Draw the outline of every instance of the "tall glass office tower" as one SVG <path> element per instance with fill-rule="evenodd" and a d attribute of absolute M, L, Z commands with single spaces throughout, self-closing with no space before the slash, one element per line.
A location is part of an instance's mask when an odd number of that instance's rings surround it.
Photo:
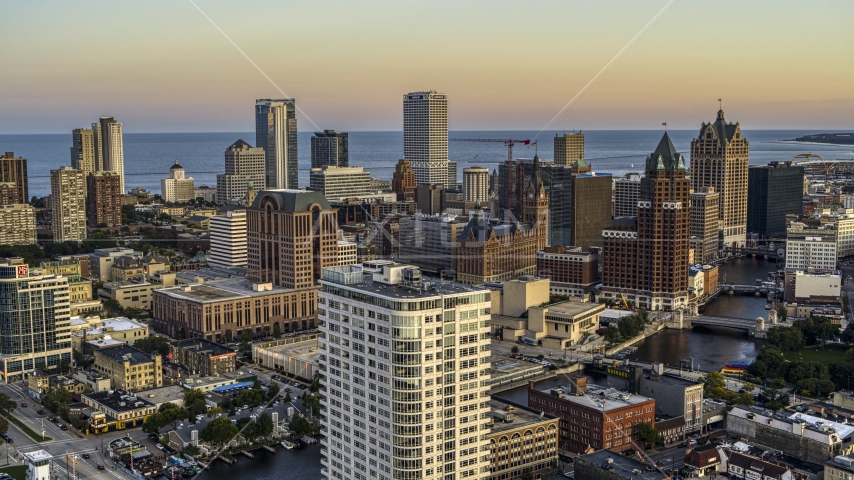
<path fill-rule="evenodd" d="M 264 149 L 266 157 L 266 189 L 298 189 L 298 179 L 297 120 L 295 116 L 295 99 L 257 99 L 255 108 L 256 124 L 256 146 Z"/>

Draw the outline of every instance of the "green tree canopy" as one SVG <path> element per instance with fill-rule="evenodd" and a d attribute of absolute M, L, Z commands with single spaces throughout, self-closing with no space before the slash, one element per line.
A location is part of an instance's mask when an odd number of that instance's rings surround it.
<path fill-rule="evenodd" d="M 17 403 L 9 397 L 9 395 L 5 393 L 0 393 L 0 413 L 6 415 L 8 414 L 17 407 Z"/>
<path fill-rule="evenodd" d="M 653 446 L 657 444 L 660 440 L 660 433 L 653 427 L 651 423 L 645 422 L 636 425 L 635 431 L 636 431 L 642 441 L 648 445 Z"/>
<path fill-rule="evenodd" d="M 200 438 L 205 441 L 217 446 L 221 446 L 226 444 L 237 435 L 238 431 L 237 427 L 231 423 L 231 420 L 225 417 L 221 417 L 213 420 L 204 428 L 200 431 Z"/>

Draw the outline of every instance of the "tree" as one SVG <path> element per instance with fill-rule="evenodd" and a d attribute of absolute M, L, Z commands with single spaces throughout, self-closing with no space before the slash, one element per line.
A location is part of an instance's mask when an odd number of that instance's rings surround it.
<path fill-rule="evenodd" d="M 777 310 L 778 318 L 781 322 L 786 322 L 787 320 L 787 309 L 785 305 L 786 304 L 781 303 L 777 306 Z"/>
<path fill-rule="evenodd" d="M 779 350 L 786 351 L 797 350 L 805 346 L 805 340 L 803 332 L 800 328 L 794 327 L 789 327 L 775 326 L 768 330 L 767 338 L 768 344 L 773 346 Z"/>
<path fill-rule="evenodd" d="M 278 339 L 281 337 L 282 333 L 281 328 L 278 322 L 275 322 L 273 326 L 272 335 L 274 339 Z"/>
<path fill-rule="evenodd" d="M 299 327 L 299 325 L 297 321 L 292 321 L 290 325 L 290 331 L 293 332 L 297 331 Z"/>
<path fill-rule="evenodd" d="M 167 402 L 161 406 L 159 413 L 164 416 L 163 421 L 172 425 L 173 429 L 177 427 L 178 423 L 183 420 L 192 418 L 192 416 L 187 408 L 178 406 L 169 402 Z"/>
<path fill-rule="evenodd" d="M 289 392 L 286 392 L 286 394 L 284 398 L 284 402 L 286 403 L 290 403 L 292 400 L 292 399 Z"/>
<path fill-rule="evenodd" d="M 843 311 L 846 315 L 850 313 L 851 313 L 850 300 L 848 294 L 849 293 L 845 293 L 842 300 L 843 300 Z"/>
<path fill-rule="evenodd" d="M 168 423 L 163 413 L 157 412 L 147 417 L 142 427 L 142 431 L 146 433 L 153 434 L 157 434 L 161 428 L 165 427 Z"/>
<path fill-rule="evenodd" d="M 0 434 L 4 434 L 8 432 L 9 423 L 7 419 L 4 417 L 0 417 Z"/>
<path fill-rule="evenodd" d="M 610 325 L 606 328 L 604 337 L 606 342 L 610 344 L 615 344 L 619 342 L 621 338 L 620 332 L 618 328 L 614 325 Z"/>
<path fill-rule="evenodd" d="M 280 389 L 279 385 L 275 383 L 271 383 L 267 390 L 267 400 L 271 400 L 277 397 L 280 391 Z"/>
<path fill-rule="evenodd" d="M 144 311 L 140 308 L 133 307 L 129 307 L 124 309 L 123 314 L 126 317 L 130 319 L 138 319 L 142 318 Z"/>
<path fill-rule="evenodd" d="M 193 416 L 206 413 L 207 407 L 205 400 L 205 394 L 201 391 L 197 389 L 191 389 L 184 392 L 184 407 L 187 411 L 189 416 Z"/>
<path fill-rule="evenodd" d="M 709 372 L 702 377 L 705 390 L 711 390 L 717 388 L 726 389 L 726 377 L 718 372 Z"/>
<path fill-rule="evenodd" d="M 271 417 L 268 413 L 264 412 L 258 417 L 256 429 L 259 436 L 263 437 L 267 437 L 273 432 L 274 428 L 274 424 Z"/>
<path fill-rule="evenodd" d="M 301 415 L 297 414 L 294 415 L 289 423 L 289 430 L 294 437 L 301 437 L 311 433 L 312 428 L 310 423 L 307 418 L 306 418 Z"/>
<path fill-rule="evenodd" d="M 135 348 L 149 354 L 156 352 L 163 356 L 170 354 L 170 342 L 167 337 L 159 336 L 149 336 L 149 337 L 136 340 L 134 343 L 134 348 Z"/>
<path fill-rule="evenodd" d="M 520 480 L 534 480 L 534 476 L 532 472 L 528 471 L 527 471 L 520 476 Z"/>
<path fill-rule="evenodd" d="M 192 444 L 187 444 L 183 450 L 183 454 L 193 457 L 199 456 L 201 454 L 201 450 L 197 446 Z"/>
<path fill-rule="evenodd" d="M 635 426 L 635 430 L 638 434 L 641 440 L 649 446 L 653 446 L 657 444 L 660 440 L 660 435 L 658 431 L 653 427 L 651 423 L 643 422 Z"/>
<path fill-rule="evenodd" d="M 200 438 L 205 441 L 217 446 L 221 446 L 226 444 L 238 434 L 238 428 L 232 424 L 230 419 L 223 417 L 212 420 L 205 428 L 203 428 L 200 433 Z"/>
<path fill-rule="evenodd" d="M 247 352 L 251 351 L 252 334 L 248 329 L 244 329 L 241 334 L 239 346 L 239 351 L 243 353 L 247 353 Z"/>
<path fill-rule="evenodd" d="M 42 405 L 58 415 L 62 409 L 72 402 L 72 396 L 65 388 L 59 387 L 47 394 L 42 400 Z"/>
<path fill-rule="evenodd" d="M 123 309 L 121 305 L 117 300 L 113 299 L 107 299 L 103 301 L 103 306 L 108 315 L 115 317 L 122 315 Z"/>
<path fill-rule="evenodd" d="M 57 369 L 60 374 L 64 374 L 68 373 L 71 369 L 70 365 L 68 361 L 63 360 L 58 363 Z"/>
<path fill-rule="evenodd" d="M 231 343 L 233 340 L 232 335 L 233 335 L 231 330 L 229 329 L 228 328 L 225 332 L 225 342 L 227 343 Z"/>
<path fill-rule="evenodd" d="M 222 407 L 214 407 L 210 409 L 209 409 L 206 415 L 210 418 L 214 417 L 218 414 L 220 414 L 224 411 Z"/>
<path fill-rule="evenodd" d="M 518 346 L 514 346 L 511 348 L 511 352 L 515 354 L 519 352 L 519 350 Z"/>

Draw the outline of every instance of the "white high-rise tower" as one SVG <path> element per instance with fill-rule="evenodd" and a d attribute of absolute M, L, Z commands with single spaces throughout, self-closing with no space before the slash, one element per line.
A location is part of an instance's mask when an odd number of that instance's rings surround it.
<path fill-rule="evenodd" d="M 489 477 L 488 430 L 491 422 L 488 391 L 490 343 L 486 323 L 490 317 L 490 292 L 483 288 L 448 282 L 421 282 L 421 273 L 415 266 L 387 264 L 375 271 L 356 265 L 323 268 L 319 312 L 326 394 L 322 401 L 326 409 L 322 422 L 325 432 L 322 473 L 329 479 L 406 479 L 437 480 L 449 478 L 483 479 Z"/>
<path fill-rule="evenodd" d="M 448 122 L 447 95 L 433 91 L 407 93 L 403 98 L 404 108 L 404 157 L 410 161 L 418 185 L 439 184 L 448 187 Z"/>
<path fill-rule="evenodd" d="M 122 123 L 118 122 L 112 117 L 100 117 L 99 122 L 92 125 L 94 148 L 94 171 L 111 171 L 117 173 L 120 179 L 120 186 L 122 194 L 126 193 L 125 187 L 124 168 Z"/>

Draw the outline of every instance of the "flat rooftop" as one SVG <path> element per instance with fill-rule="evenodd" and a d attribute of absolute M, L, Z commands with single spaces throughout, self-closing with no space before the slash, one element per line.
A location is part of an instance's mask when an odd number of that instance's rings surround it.
<path fill-rule="evenodd" d="M 604 311 L 604 304 L 587 302 L 573 301 L 572 300 L 549 305 L 547 307 L 549 314 L 555 314 L 572 318 L 573 317 L 589 313 L 595 310 L 600 310 Z"/>
<path fill-rule="evenodd" d="M 330 285 L 339 286 L 347 289 L 366 292 L 372 296 L 380 296 L 392 299 L 412 299 L 439 298 L 443 296 L 479 292 L 486 293 L 490 292 L 486 288 L 430 278 L 423 279 L 422 285 L 429 286 L 429 289 L 411 287 L 401 284 L 387 284 L 374 281 L 370 270 L 365 270 L 361 272 L 350 270 L 351 266 L 344 266 L 324 268 L 324 274 L 321 283 Z M 331 271 L 339 272 L 346 276 L 346 280 L 341 282 L 334 280 L 327 274 Z"/>
<path fill-rule="evenodd" d="M 104 330 L 112 329 L 114 331 L 132 330 L 135 329 L 147 328 L 146 325 L 125 317 L 118 317 L 101 320 Z"/>
<path fill-rule="evenodd" d="M 299 359 L 313 365 L 319 365 L 320 356 L 318 339 L 316 338 L 312 341 L 296 342 L 292 344 L 268 347 L 255 347 L 259 351 L 264 351 L 287 357 Z"/>
<path fill-rule="evenodd" d="M 272 288 L 261 291 L 253 289 L 254 282 L 243 278 L 218 282 L 214 285 L 198 284 L 178 286 L 159 289 L 157 292 L 176 298 L 194 301 L 202 303 L 266 296 L 273 294 L 296 291 L 292 289 L 288 289 L 273 285 Z"/>
<path fill-rule="evenodd" d="M 179 406 L 183 404 L 183 400 L 184 394 L 187 390 L 183 387 L 179 385 L 171 385 L 138 392 L 137 396 L 141 397 L 145 400 L 153 404 L 158 405 L 168 402 L 177 402 Z"/>
<path fill-rule="evenodd" d="M 613 452 L 609 450 L 603 449 L 585 455 L 581 455 L 579 458 L 599 467 L 603 467 L 610 466 L 614 468 L 614 473 L 617 475 L 627 478 L 650 480 L 662 480 L 671 477 L 656 468 L 654 471 L 646 471 L 645 468 L 652 465 L 639 461 L 633 456 L 626 456 Z"/>
<path fill-rule="evenodd" d="M 138 395 L 119 390 L 82 394 L 84 396 L 93 400 L 98 403 L 118 412 L 125 412 L 154 406 L 153 403 L 141 397 L 144 393 L 142 392 Z"/>
<path fill-rule="evenodd" d="M 198 353 L 204 352 L 214 356 L 229 354 L 234 354 L 235 351 L 223 345 L 200 338 L 193 338 L 170 342 L 173 346 Z"/>
<path fill-rule="evenodd" d="M 54 458 L 51 454 L 44 450 L 37 450 L 29 452 L 23 452 L 21 453 L 31 461 L 34 462 L 45 460 L 50 460 Z"/>
<path fill-rule="evenodd" d="M 130 346 L 122 344 L 121 346 L 112 347 L 99 350 L 96 351 L 96 353 L 110 358 L 118 362 L 122 362 L 127 357 L 131 364 L 139 364 L 152 362 L 151 356 Z"/>
<path fill-rule="evenodd" d="M 604 412 L 625 407 L 631 405 L 635 405 L 651 401 L 651 399 L 647 397 L 618 390 L 612 387 L 604 387 L 587 382 L 586 391 L 583 395 L 576 395 L 572 394 L 572 387 L 568 386 L 564 386 L 543 390 L 544 393 L 557 396 L 563 400 L 596 410 Z"/>
<path fill-rule="evenodd" d="M 493 413 L 491 413 L 494 419 L 493 425 L 490 430 L 490 433 L 496 433 L 542 422 L 555 419 L 553 415 L 545 415 L 541 416 L 540 412 L 520 405 L 516 403 L 506 401 L 498 397 L 493 397 L 487 402 L 494 413 L 495 410 L 510 412 L 514 416 L 513 420 L 509 422 L 505 422 Z"/>
<path fill-rule="evenodd" d="M 497 355 L 492 355 L 489 357 L 490 369 L 490 373 L 493 379 L 503 376 L 511 375 L 516 373 L 535 369 L 541 372 L 544 368 L 543 365 L 527 361 L 520 358 L 513 358 Z"/>

